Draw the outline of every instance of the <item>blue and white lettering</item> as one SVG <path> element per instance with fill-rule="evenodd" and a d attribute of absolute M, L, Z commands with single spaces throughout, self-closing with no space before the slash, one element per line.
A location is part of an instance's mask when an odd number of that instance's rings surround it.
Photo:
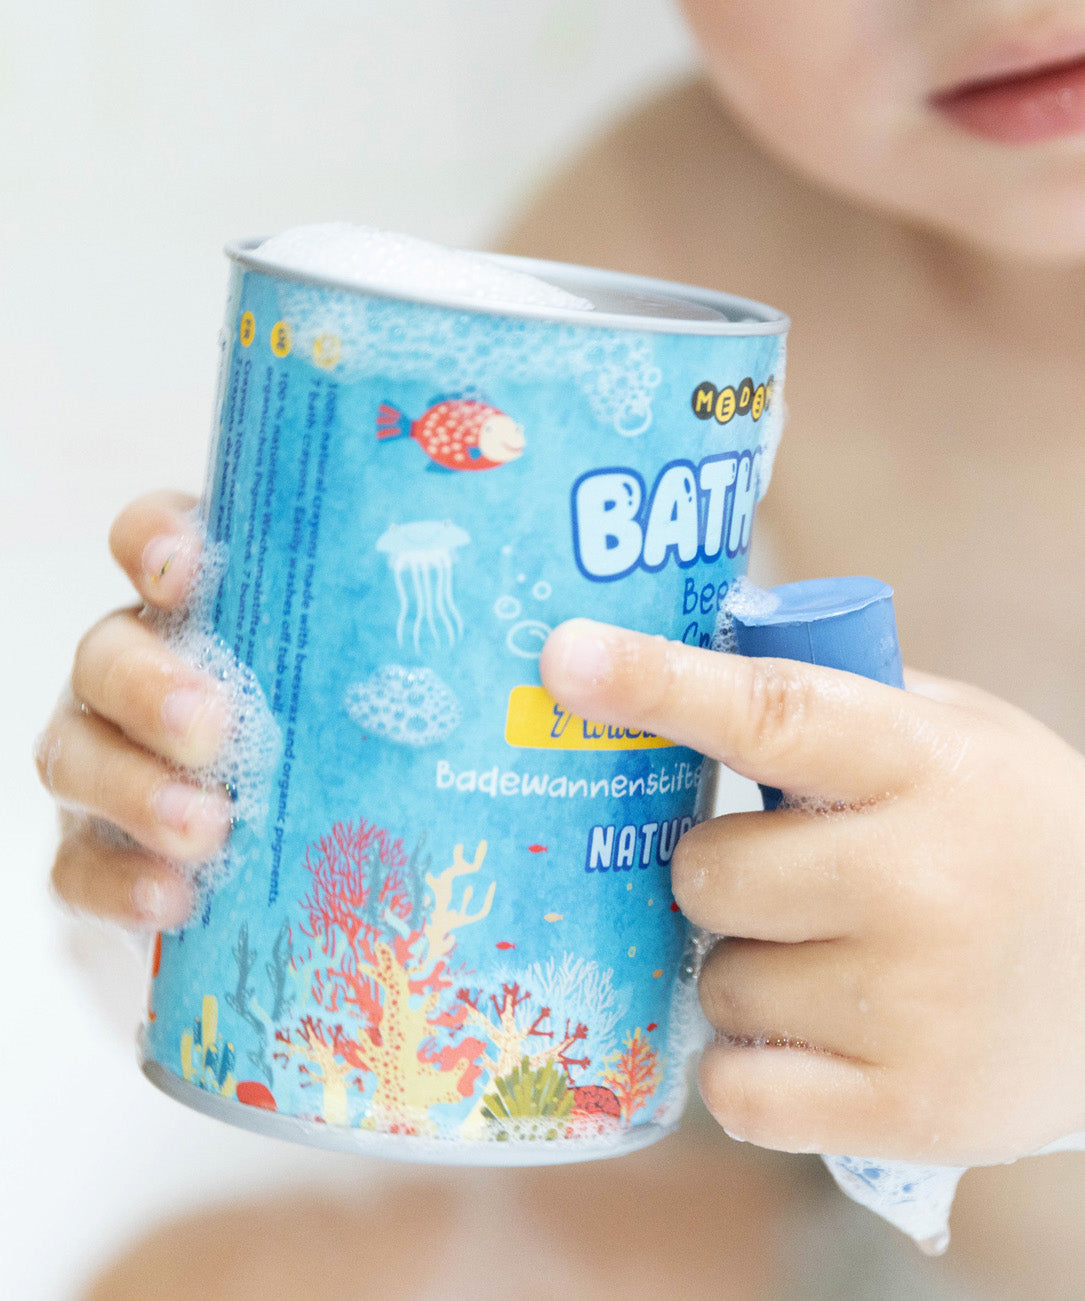
<path fill-rule="evenodd" d="M 699 557 L 712 562 L 725 550 L 730 559 L 748 549 L 758 486 L 760 451 L 706 457 L 697 467 L 685 460 L 669 461 L 660 471 L 649 495 L 639 474 L 630 468 L 614 467 L 585 473 L 574 484 L 571 501 L 574 551 L 580 571 L 593 581 L 610 581 L 624 577 L 639 566 L 654 572 L 673 559 L 681 567 L 692 565 Z"/>
<path fill-rule="evenodd" d="M 589 577 L 603 580 L 619 578 L 630 572 L 639 561 L 643 544 L 643 532 L 638 515 L 644 499 L 644 486 L 640 476 L 633 471 L 620 469 L 606 469 L 582 475 L 574 485 L 572 496 L 573 538 L 578 567 Z"/>
<path fill-rule="evenodd" d="M 689 462 L 675 462 L 666 467 L 657 480 L 653 492 L 644 539 L 642 562 L 646 568 L 657 569 L 663 566 L 672 547 L 679 563 L 688 565 L 696 559 L 699 545 L 699 511 L 694 468 Z"/>

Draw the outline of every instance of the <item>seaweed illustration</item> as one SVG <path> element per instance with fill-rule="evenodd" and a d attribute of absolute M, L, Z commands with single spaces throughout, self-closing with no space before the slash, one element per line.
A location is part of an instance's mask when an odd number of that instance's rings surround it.
<path fill-rule="evenodd" d="M 306 980 L 309 1008 L 290 1028 L 276 1031 L 276 1057 L 284 1063 L 295 1060 L 308 1082 L 322 1085 L 324 1121 L 348 1124 L 348 1089 L 369 1090 L 369 1125 L 390 1132 L 417 1132 L 429 1129 L 429 1107 L 470 1097 L 481 1072 L 478 1059 L 487 1046 L 483 1040 L 462 1035 L 467 1009 L 450 992 L 460 971 L 452 966 L 458 930 L 489 915 L 497 883 L 491 882 L 481 904 L 472 913 L 473 884 L 465 883 L 457 902 L 458 879 L 478 873 L 486 856 L 486 842 L 480 842 L 472 860 L 465 859 L 462 843 L 455 846 L 452 863 L 437 875 L 417 863 L 421 845 L 409 864 L 400 839 L 393 839 L 385 829 L 365 822 L 337 824 L 306 855 L 311 888 L 301 903 L 306 917 L 298 929 L 309 942 L 306 952 L 294 952 L 291 968 Z"/>
<path fill-rule="evenodd" d="M 218 1002 L 214 995 L 205 995 L 202 1001 L 201 1016 L 195 1020 L 192 1029 L 182 1032 L 180 1047 L 181 1066 L 184 1079 L 204 1091 L 216 1093 L 227 1098 L 234 1098 L 236 1090 L 236 1081 L 233 1071 L 235 1056 L 233 1044 L 225 1041 L 218 1031 Z"/>
<path fill-rule="evenodd" d="M 534 1068 L 526 1056 L 508 1075 L 496 1079 L 494 1091 L 484 1095 L 482 1117 L 498 1124 L 497 1141 L 508 1140 L 519 1127 L 514 1122 L 543 1120 L 560 1121 L 568 1117 L 574 1108 L 574 1097 L 563 1073 L 552 1060 Z M 530 1125 L 525 1136 L 550 1140 L 560 1136 L 563 1126 L 552 1125 L 540 1127 Z"/>
<path fill-rule="evenodd" d="M 602 1078 L 613 1091 L 619 1102 L 622 1120 L 628 1123 L 633 1115 L 654 1093 L 662 1079 L 663 1060 L 639 1027 L 631 1034 L 627 1033 L 623 1041 L 623 1050 L 606 1063 Z"/>
<path fill-rule="evenodd" d="M 252 974 L 259 956 L 249 939 L 248 922 L 243 922 L 239 929 L 237 941 L 232 951 L 238 974 L 234 990 L 225 996 L 227 1005 L 257 1032 L 257 1047 L 246 1051 L 246 1059 L 257 1075 L 261 1076 L 269 1088 L 273 1085 L 273 1066 L 269 1049 L 274 1045 L 276 1028 L 287 1014 L 295 998 L 290 979 L 293 970 L 291 938 L 288 925 L 284 922 L 273 943 L 270 959 L 263 966 L 271 995 L 270 1010 L 265 1010 L 256 997 Z"/>

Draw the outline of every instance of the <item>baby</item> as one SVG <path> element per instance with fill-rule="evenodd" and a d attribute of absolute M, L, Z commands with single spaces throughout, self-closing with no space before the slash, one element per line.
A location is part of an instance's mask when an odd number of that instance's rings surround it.
<path fill-rule="evenodd" d="M 868 571 L 894 586 L 904 653 L 948 676 L 910 675 L 910 694 L 790 662 L 741 660 L 577 620 L 554 631 L 540 664 L 548 690 L 576 714 L 669 735 L 760 781 L 832 805 L 826 813 L 735 814 L 700 826 L 682 840 L 673 863 L 675 896 L 691 920 L 729 938 L 710 954 L 701 982 L 702 1005 L 719 1035 L 701 1060 L 700 1086 L 709 1111 L 729 1134 L 784 1151 L 851 1151 L 944 1164 L 1005 1163 L 1085 1126 L 1085 629 L 1085 439 L 1085 4 L 1031 0 L 683 0 L 705 62 L 706 79 L 670 92 L 612 130 L 543 194 L 505 242 L 510 250 L 715 286 L 777 304 L 793 316 L 788 435 L 757 525 L 776 580 Z M 68 904 L 133 925 L 174 927 L 188 915 L 191 889 L 173 862 L 206 858 L 229 832 L 229 801 L 178 781 L 172 765 L 205 762 L 227 722 L 215 685 L 174 660 L 131 610 L 97 623 L 77 649 L 71 693 L 46 730 L 38 757 L 43 779 L 66 810 L 53 883 Z M 1085 1195 L 1085 1163 L 1066 1155 L 967 1177 L 953 1225 L 960 1259 L 1013 1295 L 1073 1295 L 1085 1252 L 1072 1209 Z M 114 525 L 111 547 L 144 601 L 167 608 L 181 601 L 199 555 L 183 496 L 159 494 L 130 506 Z M 121 826 L 139 845 L 120 849 L 95 833 L 88 814 Z"/>

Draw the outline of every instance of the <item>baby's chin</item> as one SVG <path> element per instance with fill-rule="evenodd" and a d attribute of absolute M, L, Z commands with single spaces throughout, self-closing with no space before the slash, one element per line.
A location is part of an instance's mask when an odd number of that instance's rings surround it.
<path fill-rule="evenodd" d="M 925 184 L 921 160 L 909 177 L 908 194 L 902 197 L 901 208 L 922 225 L 951 237 L 955 242 L 999 260 L 1040 265 L 1072 265 L 1085 263 L 1085 145 L 1054 157 L 1008 151 L 1005 158 L 960 156 L 959 166 L 931 168 Z M 999 148 L 980 144 L 979 149 Z"/>
<path fill-rule="evenodd" d="M 1077 195 L 1044 202 L 1044 196 L 1032 196 L 1015 204 L 1009 202 L 981 213 L 951 211 L 929 222 L 932 226 L 956 241 L 995 259 L 1044 266 L 1066 266 L 1085 265 L 1085 184 Z"/>

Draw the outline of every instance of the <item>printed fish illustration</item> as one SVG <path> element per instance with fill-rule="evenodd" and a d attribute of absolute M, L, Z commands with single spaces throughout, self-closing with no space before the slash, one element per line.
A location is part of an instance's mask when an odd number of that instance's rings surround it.
<path fill-rule="evenodd" d="M 649 1032 L 654 1031 L 657 1027 L 657 1022 L 648 1022 L 646 1029 Z"/>
<path fill-rule="evenodd" d="M 501 941 L 496 943 L 496 948 L 503 951 L 511 950 L 516 948 L 515 942 Z"/>
<path fill-rule="evenodd" d="M 410 435 L 437 465 L 450 470 L 483 470 L 497 467 L 521 456 L 525 448 L 524 428 L 499 409 L 473 398 L 450 398 L 437 401 L 417 420 L 412 422 L 398 409 L 386 403 L 379 407 L 377 422 L 377 438 L 383 440 L 401 436 L 406 425 Z"/>
<path fill-rule="evenodd" d="M 543 919 L 548 922 L 556 922 L 564 919 L 563 914 L 552 912 L 545 914 Z"/>
<path fill-rule="evenodd" d="M 536 854 L 548 852 L 548 847 L 537 843 L 528 846 L 528 852 Z"/>

